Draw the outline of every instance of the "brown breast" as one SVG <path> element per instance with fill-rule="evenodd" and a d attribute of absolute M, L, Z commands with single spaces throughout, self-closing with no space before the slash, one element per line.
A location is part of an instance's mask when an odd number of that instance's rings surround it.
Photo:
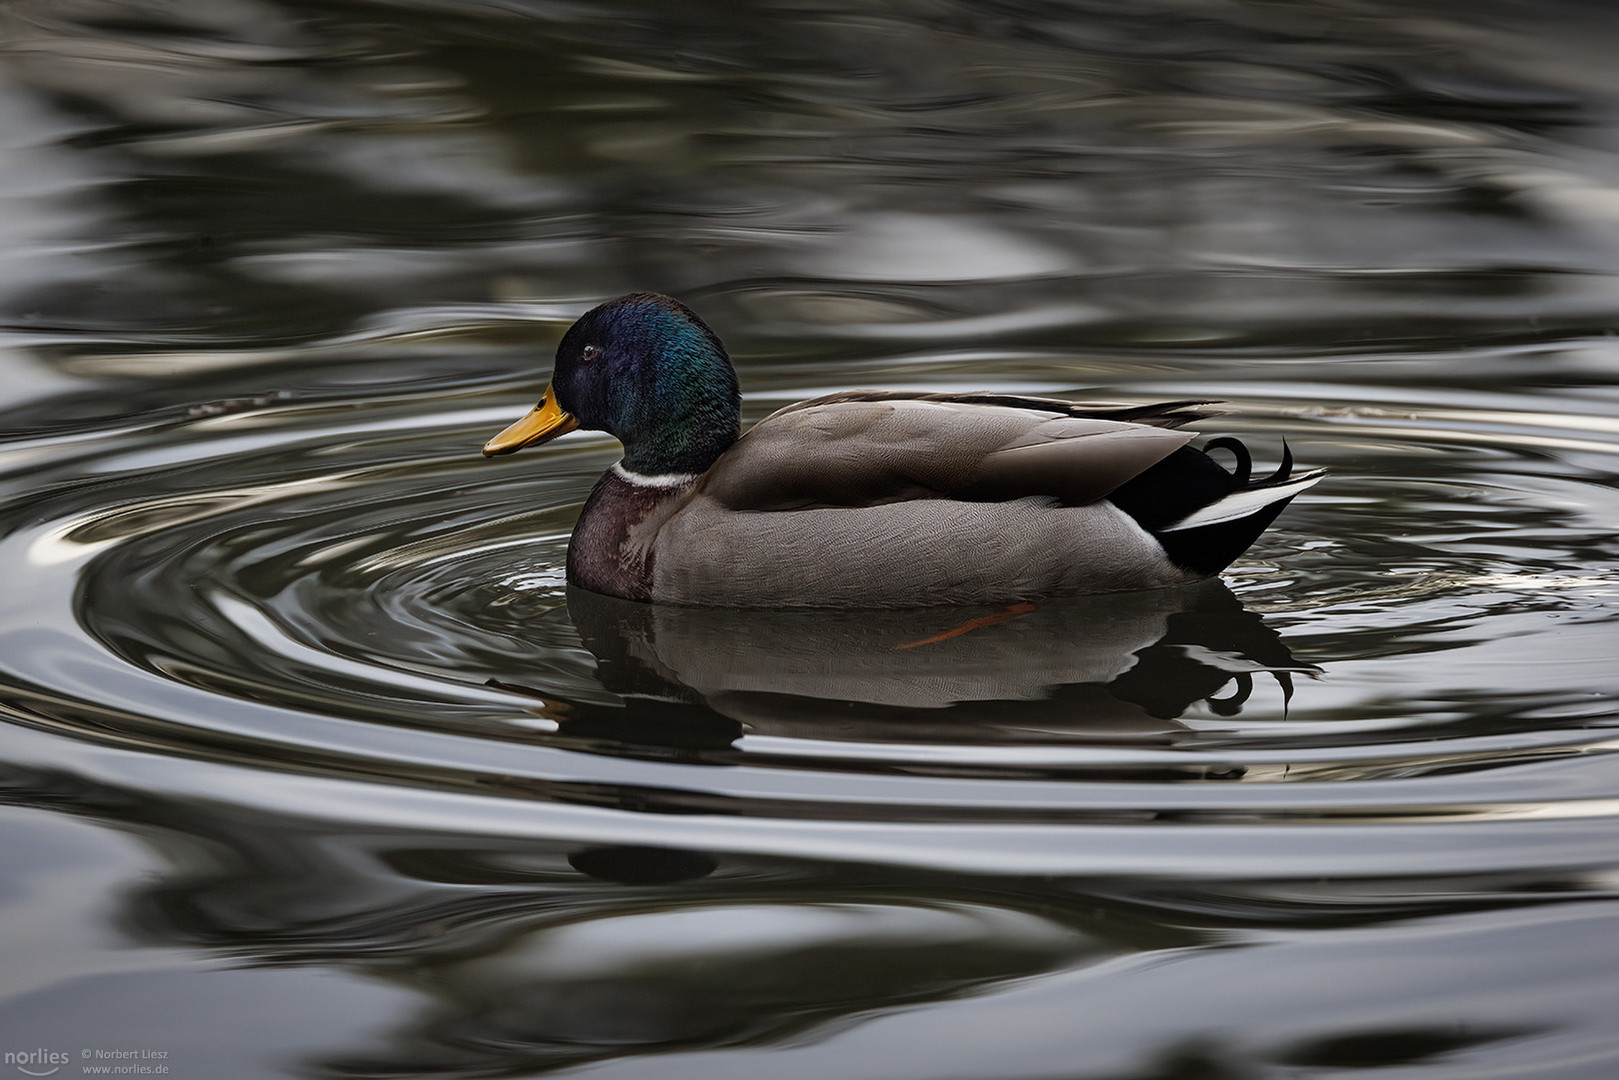
<path fill-rule="evenodd" d="M 655 542 L 658 528 L 689 498 L 696 481 L 677 485 L 642 485 L 627 480 L 614 468 L 603 475 L 588 497 L 570 541 L 567 559 L 567 578 L 571 584 L 598 593 L 641 601 L 650 600 L 655 558 Z"/>

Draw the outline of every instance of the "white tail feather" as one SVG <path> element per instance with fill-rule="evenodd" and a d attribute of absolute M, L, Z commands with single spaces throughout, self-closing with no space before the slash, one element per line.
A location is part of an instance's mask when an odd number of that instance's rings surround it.
<path fill-rule="evenodd" d="M 1312 472 L 1290 481 L 1272 486 L 1247 488 L 1232 493 L 1197 510 L 1176 522 L 1157 531 L 1167 532 L 1223 523 L 1245 518 L 1276 502 L 1293 497 L 1318 482 L 1324 474 L 1320 472 Z"/>

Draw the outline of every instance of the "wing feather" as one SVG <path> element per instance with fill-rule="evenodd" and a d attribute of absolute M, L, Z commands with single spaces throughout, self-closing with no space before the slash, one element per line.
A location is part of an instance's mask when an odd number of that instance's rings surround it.
<path fill-rule="evenodd" d="M 1076 406 L 1070 402 L 999 395 L 906 395 L 884 392 L 854 392 L 801 403 L 776 412 L 749 431 L 705 476 L 701 490 L 729 509 L 766 511 L 841 506 L 870 506 L 923 498 L 1004 501 L 1034 496 L 1074 505 L 1095 501 L 1190 441 L 1192 435 L 1172 428 L 1197 416 L 1185 402 L 1154 406 Z M 1144 418 L 1135 422 L 1119 419 L 1123 414 Z"/>

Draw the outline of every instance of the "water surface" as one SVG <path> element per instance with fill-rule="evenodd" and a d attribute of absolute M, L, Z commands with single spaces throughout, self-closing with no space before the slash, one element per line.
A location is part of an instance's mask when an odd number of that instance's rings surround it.
<path fill-rule="evenodd" d="M 167 1067 L 173 1077 L 701 1076 L 985 1078 L 1610 1077 L 1615 1071 L 1619 670 L 1619 81 L 1610 68 L 1619 19 L 1602 5 L 1071 3 L 711 4 L 19 0 L 0 11 L 0 573 L 1 1048 L 70 1055 L 64 1075 L 109 1060 Z M 581 501 L 618 447 L 589 432 L 498 462 L 477 447 L 535 399 L 560 332 L 586 307 L 631 288 L 679 294 L 724 336 L 741 371 L 747 421 L 804 396 L 854 386 L 1226 402 L 1204 430 L 1331 469 L 1219 583 L 1152 594 L 1056 601 L 952 635 L 989 611 L 710 612 L 629 605 L 566 590 L 561 561 Z"/>

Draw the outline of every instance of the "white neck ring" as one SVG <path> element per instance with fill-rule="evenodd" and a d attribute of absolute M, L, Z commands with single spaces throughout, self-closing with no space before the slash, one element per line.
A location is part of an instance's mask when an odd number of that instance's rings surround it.
<path fill-rule="evenodd" d="M 631 484 L 644 487 L 667 488 L 679 487 L 693 482 L 701 475 L 696 473 L 674 473 L 647 475 L 634 472 L 624 467 L 622 461 L 614 463 L 612 470 L 619 478 Z"/>

